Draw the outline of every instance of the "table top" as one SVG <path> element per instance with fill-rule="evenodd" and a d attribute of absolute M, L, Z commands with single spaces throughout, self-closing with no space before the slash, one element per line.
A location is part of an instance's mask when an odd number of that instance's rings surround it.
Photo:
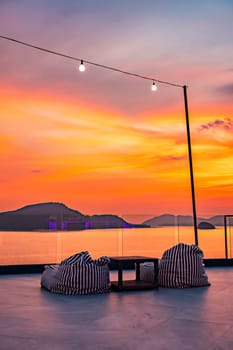
<path fill-rule="evenodd" d="M 112 261 L 132 262 L 132 261 L 135 262 L 152 262 L 158 260 L 158 258 L 142 256 L 115 256 L 113 257 L 109 257 L 111 260 Z"/>

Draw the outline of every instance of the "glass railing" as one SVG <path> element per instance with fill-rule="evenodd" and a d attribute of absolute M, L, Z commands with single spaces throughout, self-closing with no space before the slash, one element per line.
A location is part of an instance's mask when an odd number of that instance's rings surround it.
<path fill-rule="evenodd" d="M 225 254 L 226 258 L 232 258 L 233 256 L 232 248 L 233 240 L 232 230 L 233 228 L 233 214 L 231 215 L 224 215 L 224 229 L 225 247 Z"/>
<path fill-rule="evenodd" d="M 180 242 L 191 244 L 195 243 L 193 226 L 183 226 L 175 216 L 173 222 L 169 222 L 168 226 L 156 225 L 156 227 L 106 228 L 74 230 L 66 230 L 56 231 L 52 230 L 30 231 L 0 231 L 0 265 L 46 264 L 53 263 L 58 263 L 66 257 L 81 251 L 89 251 L 93 258 L 96 258 L 103 255 L 111 256 L 128 255 L 142 255 L 160 258 L 165 250 Z M 233 214 L 226 216 L 226 226 L 216 226 L 215 229 L 198 229 L 198 237 L 199 247 L 203 250 L 205 258 L 232 258 L 233 254 L 232 250 L 233 244 Z"/>

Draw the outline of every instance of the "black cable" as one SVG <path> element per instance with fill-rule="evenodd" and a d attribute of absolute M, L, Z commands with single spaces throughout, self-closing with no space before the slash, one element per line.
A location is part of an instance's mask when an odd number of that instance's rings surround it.
<path fill-rule="evenodd" d="M 164 81 L 154 78 L 149 77 L 126 71 L 116 68 L 96 63 L 83 59 L 68 55 L 55 51 L 41 47 L 31 44 L 12 38 L 0 35 L 0 38 L 20 44 L 29 47 L 42 51 L 52 54 L 60 56 L 66 58 L 81 62 L 96 66 L 102 68 L 110 70 L 124 74 L 136 77 L 154 82 L 158 82 L 159 83 L 177 87 L 179 87 L 183 88 L 183 86 L 178 84 L 167 82 L 169 81 Z"/>

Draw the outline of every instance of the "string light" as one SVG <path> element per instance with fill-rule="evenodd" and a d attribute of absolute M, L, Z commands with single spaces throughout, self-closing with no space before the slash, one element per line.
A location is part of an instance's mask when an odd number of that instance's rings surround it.
<path fill-rule="evenodd" d="M 84 72 L 86 68 L 85 67 L 84 62 L 83 64 L 83 60 L 82 59 L 79 67 L 79 71 L 82 72 Z"/>
<path fill-rule="evenodd" d="M 4 36 L 0 35 L 0 38 L 20 44 L 29 47 L 42 51 L 52 54 L 57 55 L 62 57 L 80 62 L 79 70 L 83 72 L 85 69 L 84 63 L 83 65 L 84 60 L 80 58 L 68 55 L 55 51 L 41 47 L 28 43 L 9 37 Z M 96 63 L 86 60 L 85 59 L 85 63 L 88 64 L 96 66 L 102 68 L 110 70 L 124 74 L 135 77 L 151 81 L 152 83 L 156 82 L 162 84 L 164 84 L 176 87 L 183 88 L 183 85 L 181 85 L 173 83 L 167 81 L 163 81 L 152 77 L 149 77 L 130 72 L 126 71 L 116 68 Z"/>
<path fill-rule="evenodd" d="M 151 90 L 154 91 L 158 90 L 157 89 L 157 85 L 156 87 L 155 83 L 154 81 L 151 87 Z"/>

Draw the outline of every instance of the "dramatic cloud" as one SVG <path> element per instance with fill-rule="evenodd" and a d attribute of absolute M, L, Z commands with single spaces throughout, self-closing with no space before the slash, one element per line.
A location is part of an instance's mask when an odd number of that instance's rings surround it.
<path fill-rule="evenodd" d="M 122 214 L 161 212 L 161 197 L 166 203 L 166 210 L 183 207 L 186 213 L 191 204 L 188 165 L 188 155 L 183 95 L 182 89 L 159 83 L 157 93 L 150 91 L 153 79 L 188 85 L 188 93 L 195 178 L 199 203 L 215 214 L 214 197 L 222 213 L 230 211 L 233 206 L 227 198 L 233 198 L 232 186 L 233 138 L 232 94 L 233 90 L 232 71 L 232 16 L 233 2 L 228 0 L 187 1 L 183 0 L 176 1 L 174 5 L 169 0 L 117 1 L 93 0 L 89 1 L 59 0 L 10 0 L 0 0 L 0 35 L 10 37 L 71 56 L 153 78 L 148 81 L 87 64 L 85 74 L 79 73 L 77 62 L 1 39 L 0 44 L 0 106 L 1 128 L 0 138 L 1 184 L 1 209 L 6 210 L 40 201 L 58 201 L 86 212 L 99 213 L 109 212 Z M 227 188 L 223 196 L 222 185 Z"/>

